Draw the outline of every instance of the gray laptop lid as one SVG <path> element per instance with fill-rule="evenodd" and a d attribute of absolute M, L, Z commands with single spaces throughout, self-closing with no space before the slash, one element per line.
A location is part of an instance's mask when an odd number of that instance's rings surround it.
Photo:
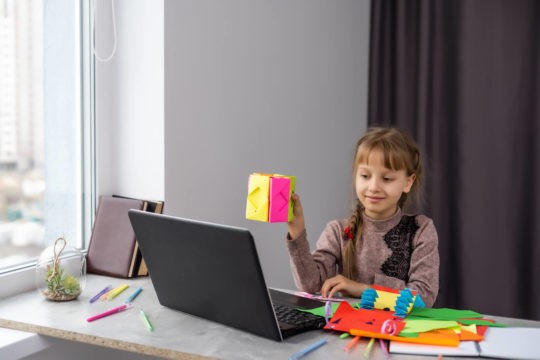
<path fill-rule="evenodd" d="M 129 216 L 160 304 L 165 306 L 275 340 L 283 340 L 279 329 L 260 264 L 254 241 L 250 230 L 134 210 L 129 210 Z"/>

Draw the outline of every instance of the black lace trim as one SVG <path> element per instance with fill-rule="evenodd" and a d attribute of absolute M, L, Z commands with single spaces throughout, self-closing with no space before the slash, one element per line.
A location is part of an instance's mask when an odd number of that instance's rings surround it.
<path fill-rule="evenodd" d="M 416 222 L 415 216 L 411 216 L 403 215 L 401 221 L 384 236 L 384 241 L 390 249 L 393 252 L 381 266 L 381 271 L 387 276 L 396 278 L 408 282 L 408 276 L 412 251 L 412 242 L 419 227 Z"/>

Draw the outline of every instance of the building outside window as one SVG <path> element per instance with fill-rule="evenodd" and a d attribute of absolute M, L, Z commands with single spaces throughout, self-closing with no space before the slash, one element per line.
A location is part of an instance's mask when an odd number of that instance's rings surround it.
<path fill-rule="evenodd" d="M 79 2 L 70 0 L 47 1 L 43 0 L 0 0 L 0 271 L 32 263 L 44 248 L 52 244 L 57 237 L 64 236 L 70 245 L 84 248 L 93 207 L 91 200 L 93 183 L 92 156 L 91 90 L 91 66 L 86 46 L 88 15 Z"/>

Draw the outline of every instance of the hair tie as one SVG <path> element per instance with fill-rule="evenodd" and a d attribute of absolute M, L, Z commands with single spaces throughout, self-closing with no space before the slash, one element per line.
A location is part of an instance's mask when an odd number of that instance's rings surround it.
<path fill-rule="evenodd" d="M 353 239 L 353 235 L 350 228 L 350 226 L 351 225 L 347 226 L 344 230 L 345 239 L 347 240 L 351 240 Z"/>

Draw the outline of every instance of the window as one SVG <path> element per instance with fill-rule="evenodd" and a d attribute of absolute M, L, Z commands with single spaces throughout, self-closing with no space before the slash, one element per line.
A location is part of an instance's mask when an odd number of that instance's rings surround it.
<path fill-rule="evenodd" d="M 57 237 L 64 236 L 70 245 L 83 249 L 89 236 L 91 216 L 94 212 L 93 191 L 94 186 L 92 106 L 92 64 L 89 50 L 89 20 L 88 2 L 67 0 L 48 1 L 40 0 L 0 0 L 0 272 L 31 264 L 45 247 L 53 244 Z"/>

